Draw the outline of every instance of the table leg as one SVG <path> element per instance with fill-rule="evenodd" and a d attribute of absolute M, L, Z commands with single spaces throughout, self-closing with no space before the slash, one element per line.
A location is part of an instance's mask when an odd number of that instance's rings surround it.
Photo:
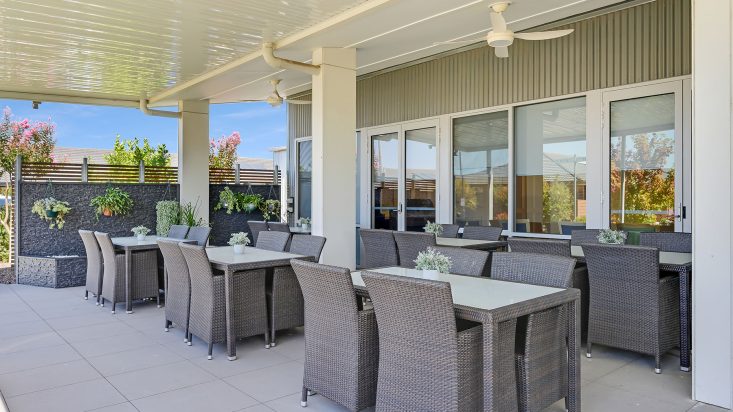
<path fill-rule="evenodd" d="M 680 370 L 688 372 L 690 369 L 690 327 L 689 323 L 690 303 L 690 274 L 687 267 L 685 267 L 679 272 L 680 290 L 680 361 Z"/>
<path fill-rule="evenodd" d="M 494 362 L 497 358 L 496 354 L 498 333 L 498 325 L 492 321 L 483 323 L 483 386 L 483 411 L 498 411 L 497 402 L 498 394 L 495 393 L 496 389 L 495 383 L 498 382 L 497 377 L 494 373 Z"/>
<path fill-rule="evenodd" d="M 129 249 L 125 249 L 125 270 L 126 292 L 126 313 L 131 314 L 132 312 L 132 287 L 131 283 L 132 257 L 132 251 Z"/>
<path fill-rule="evenodd" d="M 232 361 L 237 359 L 236 352 L 236 338 L 234 335 L 234 331 L 233 327 L 234 323 L 233 290 L 233 273 L 227 269 L 224 274 L 225 278 L 225 289 L 226 337 L 228 360 Z"/>
<path fill-rule="evenodd" d="M 576 299 L 567 304 L 568 338 L 568 385 L 567 408 L 568 412 L 577 412 L 581 411 L 581 378 L 580 355 L 580 343 L 581 339 L 580 335 L 581 331 L 580 322 L 580 310 L 581 304 L 580 299 Z"/>

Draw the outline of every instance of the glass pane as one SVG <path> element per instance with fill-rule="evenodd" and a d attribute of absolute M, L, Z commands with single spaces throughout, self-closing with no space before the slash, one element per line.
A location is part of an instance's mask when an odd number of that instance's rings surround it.
<path fill-rule="evenodd" d="M 586 216 L 586 117 L 585 98 L 581 97 L 520 107 L 516 109 L 515 124 L 516 192 L 515 221 L 515 231 L 535 233 L 570 234 L 574 229 L 584 228 Z"/>
<path fill-rule="evenodd" d="M 610 146 L 611 181 L 610 193 L 611 207 L 610 216 L 611 228 L 632 232 L 630 238 L 632 242 L 638 236 L 633 232 L 650 231 L 674 231 L 675 175 L 675 118 L 675 94 L 660 95 L 612 102 L 610 106 L 611 129 Z"/>
<path fill-rule="evenodd" d="M 409 130 L 405 132 L 405 227 L 406 231 L 422 231 L 427 221 L 435 222 L 437 153 L 435 127 L 415 130 Z"/>
<path fill-rule="evenodd" d="M 312 168 L 312 141 L 310 140 L 298 141 L 298 211 L 299 217 L 311 217 L 311 190 Z"/>
<path fill-rule="evenodd" d="M 356 181 L 355 186 L 356 191 L 355 194 L 356 201 L 355 203 L 356 211 L 355 209 L 356 223 L 357 225 L 360 224 L 360 200 L 361 192 L 360 179 L 361 175 L 360 170 L 360 164 L 359 159 L 361 159 L 361 151 L 360 138 L 361 132 L 357 131 L 356 134 L 356 173 L 355 177 Z"/>
<path fill-rule="evenodd" d="M 372 187 L 373 227 L 379 229 L 386 229 L 397 230 L 398 183 L 399 174 L 398 149 L 398 134 L 394 133 L 372 136 Z"/>
<path fill-rule="evenodd" d="M 508 112 L 498 112 L 454 119 L 453 127 L 454 223 L 487 226 L 501 226 L 507 229 L 508 209 Z"/>

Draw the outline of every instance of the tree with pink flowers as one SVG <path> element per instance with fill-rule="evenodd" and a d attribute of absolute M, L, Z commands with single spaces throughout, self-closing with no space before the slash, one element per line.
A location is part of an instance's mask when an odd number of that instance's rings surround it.
<path fill-rule="evenodd" d="M 232 169 L 237 159 L 237 149 L 241 141 L 240 133 L 234 130 L 230 135 L 221 137 L 216 141 L 213 137 L 210 141 L 209 168 L 226 169 Z"/>
<path fill-rule="evenodd" d="M 52 153 L 56 143 L 54 136 L 56 126 L 50 122 L 24 120 L 18 121 L 14 120 L 10 108 L 5 107 L 0 125 L 0 176 L 7 175 L 13 172 L 16 157 L 21 156 L 24 162 L 54 162 Z M 10 204 L 6 202 L 0 221 L 0 231 L 4 231 L 8 237 L 10 233 Z M 3 243 L 0 247 L 0 261 L 6 261 L 9 257 L 9 245 Z M 11 193 L 10 179 L 6 179 L 3 191 L 4 196 L 7 200 Z M 0 235 L 0 239 L 6 237 Z"/>

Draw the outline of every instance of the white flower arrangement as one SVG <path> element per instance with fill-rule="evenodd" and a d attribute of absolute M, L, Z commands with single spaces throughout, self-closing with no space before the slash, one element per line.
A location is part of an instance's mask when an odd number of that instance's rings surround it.
<path fill-rule="evenodd" d="M 416 264 L 416 269 L 423 270 L 436 270 L 441 273 L 449 273 L 452 263 L 450 258 L 442 254 L 433 248 L 429 247 L 424 251 L 419 253 L 417 257 L 414 261 Z"/>
<path fill-rule="evenodd" d="M 231 246 L 239 245 L 246 246 L 250 244 L 250 240 L 248 236 L 248 233 L 244 232 L 239 232 L 231 235 L 230 239 L 227 243 Z"/>
<path fill-rule="evenodd" d="M 311 223 L 311 219 L 308 217 L 301 217 L 298 222 L 302 225 L 310 225 Z"/>
<path fill-rule="evenodd" d="M 597 237 L 598 241 L 603 244 L 624 244 L 627 237 L 626 233 L 622 231 L 613 230 L 609 229 L 601 229 Z"/>
<path fill-rule="evenodd" d="M 150 229 L 142 225 L 132 228 L 131 231 L 138 237 L 143 237 L 150 233 Z"/>
<path fill-rule="evenodd" d="M 423 228 L 426 233 L 432 233 L 436 235 L 436 236 L 440 236 L 443 232 L 443 226 L 438 223 L 427 221 L 427 223 Z"/>

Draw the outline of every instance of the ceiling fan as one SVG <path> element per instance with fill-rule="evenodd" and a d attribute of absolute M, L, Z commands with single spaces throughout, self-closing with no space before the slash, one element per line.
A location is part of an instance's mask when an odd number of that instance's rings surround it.
<path fill-rule="evenodd" d="M 311 101 L 300 100 L 290 99 L 281 96 L 278 91 L 278 86 L 282 79 L 272 79 L 269 81 L 273 88 L 272 93 L 268 97 L 264 99 L 254 100 L 242 100 L 242 102 L 266 102 L 273 107 L 278 107 L 284 102 L 295 104 L 311 104 Z"/>
<path fill-rule="evenodd" d="M 507 28 L 507 23 L 502 13 L 507 10 L 511 2 L 509 1 L 502 1 L 489 4 L 491 25 L 492 27 L 485 37 L 476 39 L 459 41 L 451 41 L 435 43 L 436 45 L 447 44 L 474 43 L 483 40 L 487 42 L 489 46 L 494 47 L 496 56 L 500 58 L 505 58 L 509 57 L 508 48 L 513 42 L 516 39 L 532 41 L 547 40 L 557 38 L 568 35 L 574 31 L 573 29 L 557 30 L 552 31 L 515 33 L 511 30 Z"/>

